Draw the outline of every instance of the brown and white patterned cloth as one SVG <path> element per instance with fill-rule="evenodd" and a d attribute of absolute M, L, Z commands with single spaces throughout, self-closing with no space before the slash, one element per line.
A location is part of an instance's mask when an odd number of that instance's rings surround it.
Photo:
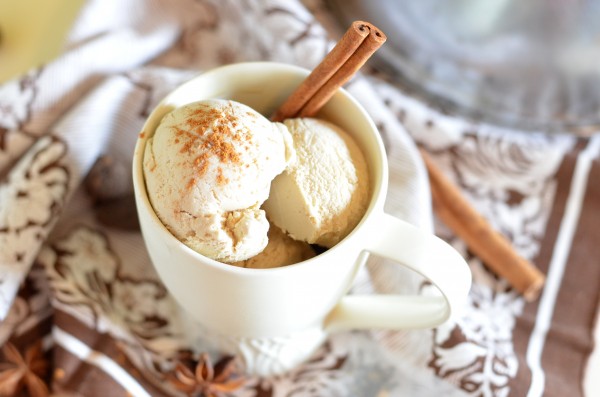
<path fill-rule="evenodd" d="M 464 121 L 430 108 L 409 96 L 382 75 L 366 69 L 348 87 L 372 115 L 385 141 L 390 162 L 390 189 L 385 210 L 422 227 L 432 228 L 467 257 L 475 281 L 463 317 L 432 330 L 392 332 L 355 332 L 335 334 L 308 363 L 286 375 L 271 378 L 231 377 L 229 364 L 176 305 L 156 276 L 139 233 L 132 195 L 130 165 L 137 133 L 152 107 L 175 86 L 208 69 L 226 63 L 259 60 L 286 62 L 310 68 L 319 62 L 330 47 L 336 33 L 325 29 L 328 10 L 319 2 L 207 0 L 87 0 L 70 34 L 67 47 L 59 58 L 0 87 L 0 395 L 135 396 L 412 396 L 552 396 L 599 397 L 600 364 L 597 323 L 600 295 L 600 134 L 584 137 L 513 131 Z M 548 276 L 541 298 L 529 304 L 497 277 L 432 215 L 426 174 L 414 142 L 429 150 L 437 163 L 484 215 Z M 356 282 L 355 291 L 403 291 L 430 288 L 373 259 Z M 211 368 L 204 352 L 217 364 Z"/>

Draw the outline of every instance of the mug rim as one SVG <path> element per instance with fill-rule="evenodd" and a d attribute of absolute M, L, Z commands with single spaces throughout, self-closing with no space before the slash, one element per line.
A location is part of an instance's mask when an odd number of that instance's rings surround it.
<path fill-rule="evenodd" d="M 383 213 L 383 203 L 387 194 L 388 174 L 388 166 L 386 150 L 378 129 L 371 117 L 361 104 L 345 89 L 340 87 L 332 99 L 348 101 L 367 123 L 371 130 L 370 134 L 377 147 L 381 169 L 378 180 L 371 186 L 369 206 L 359 222 L 350 233 L 332 247 L 314 257 L 289 265 L 270 268 L 249 268 L 231 265 L 208 257 L 194 250 L 179 240 L 158 217 L 150 201 L 146 186 L 143 167 L 143 161 L 146 144 L 156 131 L 147 131 L 147 126 L 159 110 L 167 104 L 169 99 L 183 87 L 191 86 L 213 75 L 230 72 L 239 69 L 237 73 L 244 74 L 244 70 L 255 68 L 275 68 L 277 73 L 281 72 L 308 75 L 310 71 L 297 65 L 275 62 L 261 61 L 259 62 L 243 62 L 224 65 L 208 70 L 182 83 L 167 93 L 151 111 L 145 120 L 135 145 L 132 165 L 133 173 L 134 192 L 138 216 L 141 216 L 140 211 L 144 211 L 149 217 L 153 225 L 166 240 L 179 246 L 185 253 L 214 268 L 227 272 L 245 274 L 251 276 L 265 275 L 269 273 L 292 271 L 300 266 L 305 267 L 313 265 L 340 250 L 372 219 L 377 212 Z M 194 99 L 186 103 L 194 103 Z M 197 98 L 200 100 L 209 98 Z"/>

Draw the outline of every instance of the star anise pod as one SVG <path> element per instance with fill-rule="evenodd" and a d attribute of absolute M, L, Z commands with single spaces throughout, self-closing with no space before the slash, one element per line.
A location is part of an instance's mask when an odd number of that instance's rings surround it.
<path fill-rule="evenodd" d="M 239 375 L 237 359 L 231 357 L 227 357 L 222 360 L 213 367 L 209 355 L 205 353 L 201 355 L 194 371 L 182 363 L 178 363 L 173 372 L 169 377 L 169 380 L 177 390 L 181 391 L 192 397 L 218 397 L 227 395 L 241 387 L 246 380 Z"/>
<path fill-rule="evenodd" d="M 49 396 L 49 390 L 42 378 L 46 372 L 47 364 L 44 358 L 41 341 L 39 341 L 25 350 L 24 357 L 15 346 L 7 342 L 2 348 L 2 352 L 4 356 L 5 362 L 0 363 L 0 396 L 17 396 L 25 387 L 30 397 L 45 397 Z"/>

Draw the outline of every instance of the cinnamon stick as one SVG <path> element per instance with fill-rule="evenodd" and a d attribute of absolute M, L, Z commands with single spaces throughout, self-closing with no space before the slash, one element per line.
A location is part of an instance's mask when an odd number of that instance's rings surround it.
<path fill-rule="evenodd" d="M 373 54 L 377 50 L 384 44 L 387 38 L 383 33 L 373 25 L 365 22 L 361 22 L 369 31 L 368 35 L 348 59 L 318 90 L 302 108 L 297 117 L 309 117 L 314 116 L 335 93 L 344 84 L 358 71 Z"/>
<path fill-rule="evenodd" d="M 427 152 L 421 149 L 421 154 L 429 174 L 434 209 L 439 218 L 455 233 L 465 241 L 471 251 L 476 255 L 495 273 L 504 278 L 529 301 L 536 300 L 544 283 L 545 277 L 535 266 L 517 253 L 507 239 L 492 227 L 482 215 L 478 213 L 462 194 L 456 185 L 446 178 L 442 171 L 437 167 Z"/>
<path fill-rule="evenodd" d="M 351 63 L 363 65 L 366 59 L 362 60 L 357 58 L 355 54 L 365 39 L 370 36 L 372 25 L 366 22 L 360 21 L 354 21 L 340 40 L 322 61 L 287 99 L 280 107 L 271 118 L 274 121 L 281 121 L 285 119 L 298 116 L 299 112 L 316 93 L 322 87 L 340 70 L 353 55 L 354 57 Z M 367 47 L 372 48 L 374 44 L 370 44 L 362 50 L 364 56 L 370 56 L 374 51 L 372 49 L 368 55 Z M 327 93 L 321 93 L 322 96 Z"/>

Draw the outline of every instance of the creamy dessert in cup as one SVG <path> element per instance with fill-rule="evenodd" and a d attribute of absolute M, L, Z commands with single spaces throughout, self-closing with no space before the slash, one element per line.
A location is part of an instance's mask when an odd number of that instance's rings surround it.
<path fill-rule="evenodd" d="M 176 238 L 199 253 L 225 263 L 244 262 L 245 267 L 265 268 L 287 265 L 306 259 L 296 253 L 304 242 L 330 248 L 346 236 L 358 223 L 366 211 L 369 195 L 368 171 L 365 159 L 358 145 L 347 133 L 331 123 L 314 118 L 298 118 L 285 120 L 284 124 L 270 121 L 248 106 L 232 100 L 208 99 L 186 104 L 165 115 L 146 145 L 143 162 L 147 193 L 153 208 L 161 221 Z M 271 239 L 267 232 L 270 227 L 267 218 L 274 224 Z M 269 250 L 259 257 L 271 240 Z"/>
<path fill-rule="evenodd" d="M 260 207 L 269 195 L 271 181 L 286 168 L 294 153 L 288 129 L 282 123 L 272 123 L 259 113 L 247 106 L 235 101 L 218 99 L 196 101 L 177 108 L 165 115 L 146 145 L 143 160 L 146 188 L 153 208 L 162 223 L 182 242 L 202 255 L 224 262 L 234 262 L 248 259 L 260 253 L 266 247 L 269 225 L 264 211 Z"/>
<path fill-rule="evenodd" d="M 350 135 L 332 123 L 313 118 L 296 118 L 283 121 L 292 136 L 295 155 L 284 171 L 273 180 L 269 197 L 263 206 L 270 220 L 294 239 L 330 248 L 347 236 L 361 220 L 367 208 L 369 197 L 369 178 L 367 164 L 360 148 Z"/>
<path fill-rule="evenodd" d="M 161 221 L 149 198 L 143 167 L 146 148 L 164 117 L 175 109 L 197 101 L 219 98 L 243 103 L 263 115 L 270 115 L 309 72 L 290 65 L 271 63 L 244 63 L 226 66 L 205 73 L 174 90 L 154 109 L 144 126 L 134 153 L 133 173 L 137 207 L 142 231 L 150 257 L 160 277 L 172 295 L 187 311 L 193 319 L 202 324 L 216 345 L 242 358 L 249 373 L 268 375 L 287 371 L 309 358 L 332 331 L 378 328 L 392 329 L 430 327 L 441 324 L 461 309 L 470 287 L 471 275 L 463 258 L 450 246 L 436 237 L 387 214 L 382 210 L 387 188 L 388 170 L 384 148 L 374 123 L 362 107 L 345 90 L 339 90 L 317 116 L 344 130 L 354 140 L 364 156 L 368 175 L 368 193 L 364 213 L 353 227 L 325 252 L 301 262 L 282 267 L 258 269 L 233 266 L 216 260 L 193 250 L 177 238 Z M 368 254 L 386 257 L 421 274 L 440 290 L 439 296 L 368 295 L 360 296 L 347 294 L 359 268 Z"/>

